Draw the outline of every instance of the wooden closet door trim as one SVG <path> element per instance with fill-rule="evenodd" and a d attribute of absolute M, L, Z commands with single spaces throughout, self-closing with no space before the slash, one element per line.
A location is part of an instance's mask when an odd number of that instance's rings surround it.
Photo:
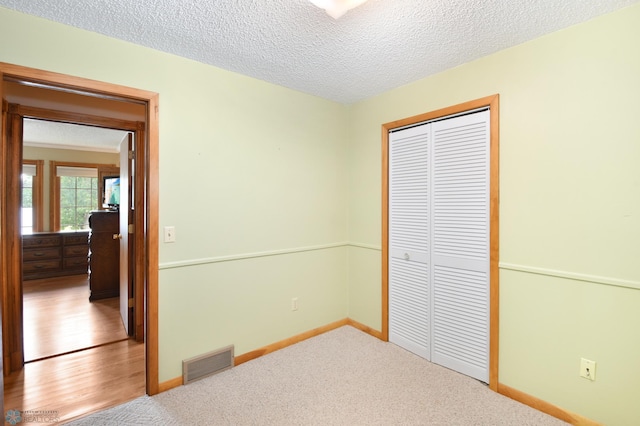
<path fill-rule="evenodd" d="M 496 392 L 498 384 L 499 348 L 499 198 L 499 94 L 490 96 L 410 117 L 383 124 L 381 129 L 382 149 L 382 192 L 381 196 L 382 212 L 382 233 L 381 237 L 382 245 L 382 315 L 382 339 L 388 341 L 389 332 L 388 327 L 389 316 L 388 281 L 389 241 L 388 237 L 389 229 L 389 175 L 389 155 L 388 151 L 389 137 L 389 131 L 398 128 L 468 111 L 485 107 L 489 107 L 490 111 L 490 247 L 490 322 L 489 387 Z"/>

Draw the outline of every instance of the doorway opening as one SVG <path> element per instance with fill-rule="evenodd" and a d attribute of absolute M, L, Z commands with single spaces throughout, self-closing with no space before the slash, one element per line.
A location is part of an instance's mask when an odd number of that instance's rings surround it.
<path fill-rule="evenodd" d="M 140 315 L 139 327 L 145 341 L 144 355 L 146 391 L 149 396 L 158 393 L 158 267 L 158 119 L 157 115 L 158 95 L 151 92 L 3 63 L 0 63 L 0 94 L 3 100 L 3 110 L 1 127 L 2 145 L 0 153 L 3 185 L 0 189 L 0 256 L 3 266 L 0 281 L 2 289 L 2 321 L 3 375 L 22 370 L 24 363 L 23 321 L 22 302 L 23 288 L 22 241 L 20 227 L 20 176 L 22 168 L 22 145 L 20 120 L 29 113 L 14 111 L 10 112 L 5 98 L 6 84 L 17 84 L 22 86 L 66 93 L 80 94 L 89 98 L 112 100 L 128 104 L 141 105 L 144 110 L 144 124 L 137 153 L 136 176 L 132 180 L 141 208 L 136 211 L 131 234 L 131 243 L 135 248 L 131 269 L 136 285 L 142 286 L 139 301 L 141 307 L 135 315 Z M 74 122 L 67 111 L 56 109 L 55 122 Z M 7 129 L 20 129 L 20 133 L 15 130 L 8 133 Z M 85 111 L 76 114 L 89 116 Z"/>
<path fill-rule="evenodd" d="M 73 105 L 80 109 L 88 102 L 110 114 L 124 110 L 112 101 L 85 100 L 81 95 L 53 93 L 44 88 L 29 88 L 12 83 L 5 83 L 5 96 L 9 103 L 9 113 L 22 116 L 22 247 L 24 361 L 28 363 L 124 340 L 131 334 L 138 342 L 143 342 L 143 316 L 139 316 L 140 327 L 130 326 L 128 310 L 121 313 L 120 305 L 128 303 L 128 298 L 144 297 L 142 287 L 137 293 L 119 290 L 119 265 L 125 267 L 136 260 L 132 250 L 119 259 L 120 241 L 111 238 L 119 233 L 119 213 L 125 214 L 129 209 L 118 209 L 119 204 L 106 205 L 102 199 L 106 192 L 103 183 L 109 177 L 119 180 L 120 151 L 124 142 L 143 122 L 116 120 L 110 122 L 109 118 L 52 109 L 59 106 Z M 45 98 L 56 100 L 50 109 L 36 107 Z M 144 107 L 136 104 L 137 119 L 144 120 Z M 8 132 L 15 131 L 12 126 L 21 120 L 9 120 Z M 66 115 L 64 123 L 56 120 L 63 111 Z M 106 227 L 103 218 L 109 219 L 110 228 Z M 125 275 L 127 282 L 133 279 Z"/>

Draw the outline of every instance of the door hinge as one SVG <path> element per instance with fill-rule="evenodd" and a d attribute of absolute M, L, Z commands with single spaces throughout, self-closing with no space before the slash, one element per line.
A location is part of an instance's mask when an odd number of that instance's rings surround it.
<path fill-rule="evenodd" d="M 128 227 L 128 232 L 129 234 L 133 234 L 134 232 L 134 224 L 129 224 Z"/>
<path fill-rule="evenodd" d="M 129 308 L 133 308 L 134 306 L 134 298 L 129 298 L 128 301 L 128 306 Z"/>
<path fill-rule="evenodd" d="M 134 160 L 135 158 L 135 152 L 131 150 L 129 150 L 128 153 L 128 159 L 130 160 Z"/>

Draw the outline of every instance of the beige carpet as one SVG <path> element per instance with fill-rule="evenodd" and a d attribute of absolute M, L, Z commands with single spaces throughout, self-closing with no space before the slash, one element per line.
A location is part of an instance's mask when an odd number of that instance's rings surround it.
<path fill-rule="evenodd" d="M 224 372 L 152 397 L 145 396 L 125 404 L 70 423 L 75 426 L 92 425 L 486 425 L 551 426 L 565 423 L 491 391 L 482 383 L 429 362 L 394 345 L 380 341 L 348 325 L 249 362 Z"/>

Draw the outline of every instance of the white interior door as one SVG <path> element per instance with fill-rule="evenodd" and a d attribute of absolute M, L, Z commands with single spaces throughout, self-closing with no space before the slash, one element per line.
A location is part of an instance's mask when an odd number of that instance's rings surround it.
<path fill-rule="evenodd" d="M 130 132 L 122 141 L 120 147 L 120 196 L 119 219 L 120 250 L 119 275 L 120 311 L 124 326 L 128 335 L 133 335 L 131 304 L 132 296 L 131 286 L 132 280 L 130 271 L 131 267 L 129 260 L 131 251 L 131 242 L 129 237 L 130 224 L 132 224 L 131 202 L 132 164 L 132 157 L 128 154 L 132 152 L 133 144 L 132 135 Z"/>
<path fill-rule="evenodd" d="M 437 121 L 393 132 L 389 136 L 389 340 L 429 360 L 488 383 L 489 340 L 489 110 Z"/>
<path fill-rule="evenodd" d="M 432 123 L 432 147 L 433 157 L 431 201 L 433 207 L 431 222 L 434 230 L 431 241 L 431 258 L 433 266 L 431 272 L 432 327 L 432 361 L 488 383 L 489 377 L 489 226 L 489 110 Z"/>
<path fill-rule="evenodd" d="M 424 125 L 389 134 L 389 143 L 389 268 L 389 341 L 430 360 L 430 318 L 429 287 L 428 282 L 430 266 L 429 257 L 429 196 L 429 134 Z"/>

